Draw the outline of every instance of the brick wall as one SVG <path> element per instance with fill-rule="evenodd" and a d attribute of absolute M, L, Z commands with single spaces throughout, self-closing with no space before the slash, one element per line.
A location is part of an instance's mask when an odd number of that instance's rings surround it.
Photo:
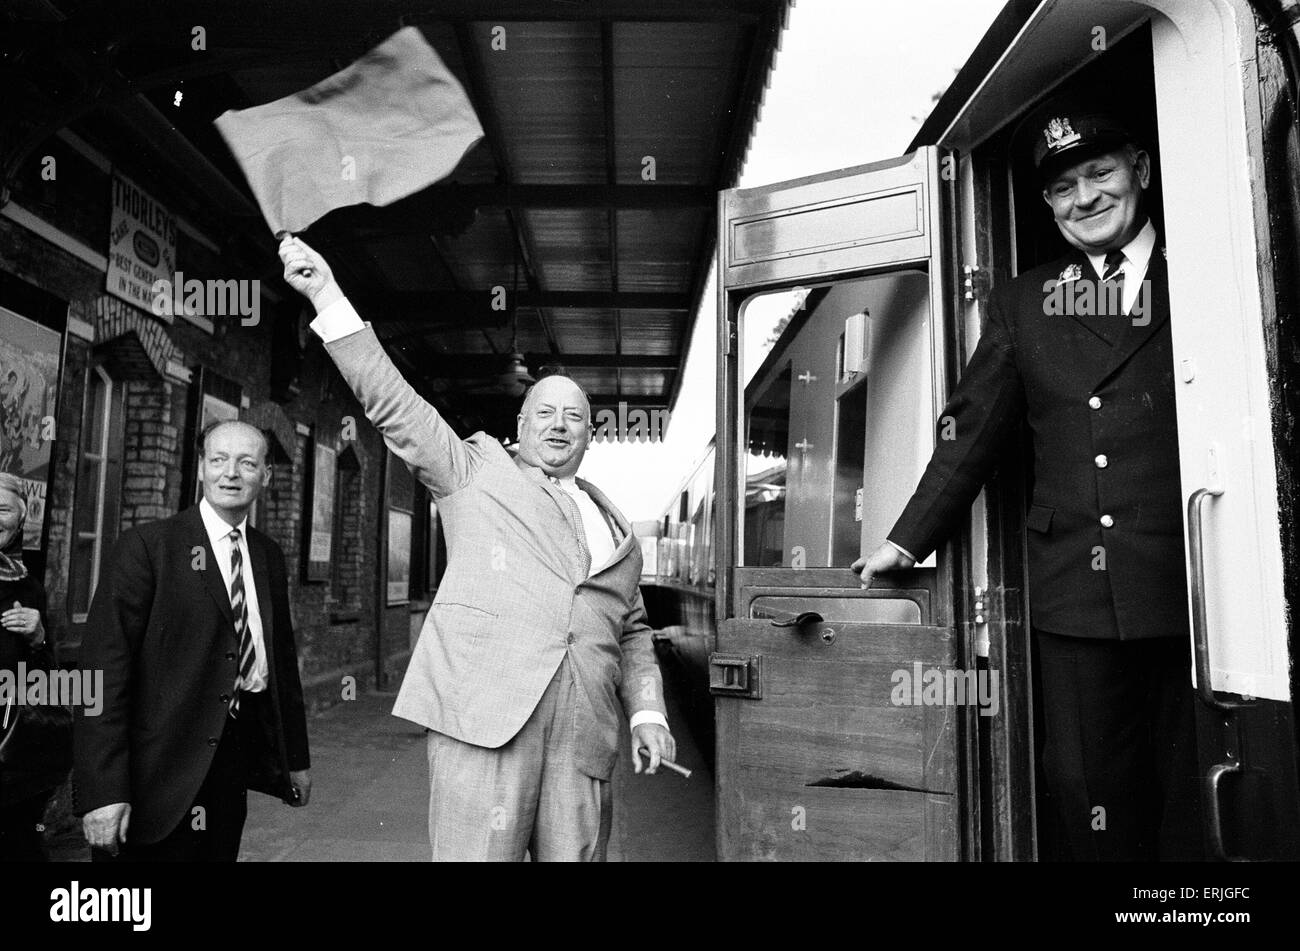
<path fill-rule="evenodd" d="M 190 502 L 181 495 L 187 426 L 195 398 L 189 385 L 165 377 L 179 366 L 194 370 L 204 366 L 237 383 L 251 406 L 240 414 L 262 426 L 272 417 L 292 435 L 279 440 L 291 460 L 274 466 L 272 480 L 259 507 L 259 526 L 284 550 L 301 672 L 312 708 L 338 702 L 341 673 L 352 674 L 362 688 L 374 682 L 376 641 L 398 654 L 380 665 L 391 674 L 404 668 L 407 647 L 408 609 L 377 606 L 375 573 L 384 565 L 378 542 L 383 444 L 364 418 L 321 347 L 315 341 L 304 358 L 298 395 L 285 406 L 270 403 L 271 325 L 276 313 L 266 306 L 259 326 L 244 326 L 237 320 L 217 321 L 213 333 L 180 318 L 171 324 L 104 293 L 104 274 L 56 246 L 0 218 L 0 268 L 69 302 L 69 314 L 94 327 L 95 344 L 69 336 L 62 370 L 58 430 L 52 460 L 45 580 L 50 602 L 48 625 L 55 641 L 65 643 L 64 662 L 74 662 L 81 633 L 71 624 L 66 610 L 70 547 L 70 525 L 76 502 L 76 464 L 82 441 L 86 372 L 95 360 L 105 360 L 115 379 L 125 379 L 121 529 L 170 516 Z M 326 583 L 302 581 L 305 487 L 311 438 L 295 431 L 301 423 L 339 450 L 350 449 L 356 469 L 345 473 L 337 497 L 342 510 L 342 535 L 335 538 L 336 578 Z M 339 437 L 346 416 L 359 420 L 355 441 L 344 443 Z M 205 276 L 182 260 L 187 275 Z"/>
<path fill-rule="evenodd" d="M 168 472 L 180 469 L 179 428 L 171 420 L 172 404 L 169 384 L 164 381 L 135 380 L 127 383 L 124 408 L 125 428 L 123 475 L 121 494 L 121 530 L 168 517 L 176 512 L 175 502 L 168 504 Z"/>

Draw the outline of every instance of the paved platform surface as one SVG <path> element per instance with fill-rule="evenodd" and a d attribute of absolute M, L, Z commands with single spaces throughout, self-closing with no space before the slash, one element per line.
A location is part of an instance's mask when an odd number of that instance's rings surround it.
<path fill-rule="evenodd" d="M 265 796 L 251 793 L 240 861 L 428 861 L 427 829 L 428 786 L 424 731 L 390 714 L 395 694 L 373 693 L 336 706 L 309 721 L 313 763 L 313 794 L 308 808 L 292 809 Z M 614 777 L 614 817 L 609 848 L 609 861 L 714 861 L 713 778 L 670 697 L 669 716 L 678 744 L 678 762 L 694 771 L 689 780 L 665 770 L 649 777 L 632 773 L 630 751 L 625 748 Z"/>

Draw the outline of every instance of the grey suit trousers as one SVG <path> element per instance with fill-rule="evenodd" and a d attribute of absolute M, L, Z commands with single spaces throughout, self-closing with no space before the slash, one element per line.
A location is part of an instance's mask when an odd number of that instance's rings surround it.
<path fill-rule="evenodd" d="M 430 782 L 429 832 L 433 861 L 523 861 L 527 852 L 534 861 L 605 861 L 612 816 L 610 783 L 587 776 L 577 768 L 577 688 L 567 654 L 523 728 L 502 747 L 493 749 L 472 745 L 431 730 L 428 735 Z"/>

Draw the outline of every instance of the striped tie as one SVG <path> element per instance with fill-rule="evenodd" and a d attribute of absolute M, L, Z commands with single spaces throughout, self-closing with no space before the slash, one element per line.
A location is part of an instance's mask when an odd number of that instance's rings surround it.
<path fill-rule="evenodd" d="M 229 709 L 230 716 L 237 718 L 240 700 L 240 691 L 252 671 L 254 662 L 254 651 L 251 633 L 248 622 L 248 613 L 242 569 L 242 556 L 239 544 L 241 536 L 239 529 L 233 529 L 228 536 L 231 543 L 231 580 L 230 597 L 236 632 L 239 640 L 239 671 L 234 684 Z"/>

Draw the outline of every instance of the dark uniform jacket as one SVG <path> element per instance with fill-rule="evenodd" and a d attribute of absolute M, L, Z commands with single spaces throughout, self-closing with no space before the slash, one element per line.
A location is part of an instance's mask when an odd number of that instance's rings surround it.
<path fill-rule="evenodd" d="M 78 815 L 113 802 L 132 804 L 129 838 L 133 844 L 148 845 L 170 834 L 189 810 L 209 769 L 227 718 L 228 701 L 236 678 L 238 643 L 228 592 L 197 505 L 170 518 L 133 529 L 120 536 L 92 602 L 80 658 L 81 668 L 104 671 L 103 711 L 96 717 L 78 709 L 74 727 L 74 799 Z M 269 537 L 250 526 L 246 534 L 251 578 L 256 587 L 267 657 L 268 679 L 264 702 L 241 704 L 240 716 L 258 715 L 261 743 L 246 752 L 248 788 L 285 798 L 291 796 L 288 772 L 309 768 L 305 713 L 289 609 L 286 569 L 281 549 Z"/>
<path fill-rule="evenodd" d="M 918 558 L 924 558 L 953 530 L 999 462 L 1007 458 L 1008 436 L 1026 419 L 1032 437 L 1035 487 L 1027 517 L 1029 588 L 1033 626 L 1057 634 L 1096 638 L 1132 639 L 1186 635 L 1188 628 L 1173 361 L 1170 336 L 1167 273 L 1163 247 L 1157 242 L 1145 274 L 1147 306 L 1139 315 L 1143 297 L 1130 315 L 1083 317 L 1047 312 L 1083 286 L 1054 288 L 1061 275 L 1100 284 L 1086 255 L 1081 250 L 1024 274 L 991 293 L 986 328 L 959 384 L 941 417 L 936 449 L 918 487 L 888 538 Z"/>

